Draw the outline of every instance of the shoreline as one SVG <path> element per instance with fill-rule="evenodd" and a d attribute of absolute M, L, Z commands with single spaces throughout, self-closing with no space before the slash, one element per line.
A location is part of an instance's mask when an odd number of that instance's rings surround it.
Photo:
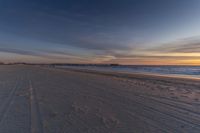
<path fill-rule="evenodd" d="M 116 76 L 118 77 L 120 76 L 125 78 L 129 78 L 133 77 L 134 78 L 135 76 L 139 76 L 140 78 L 140 76 L 145 77 L 145 76 L 149 77 L 153 77 L 157 78 L 160 77 L 168 79 L 174 78 L 175 79 L 192 80 L 199 81 L 200 79 L 200 77 L 194 77 L 187 75 L 170 74 L 159 74 L 155 73 L 141 72 L 131 72 L 119 71 L 101 70 L 96 70 L 80 68 L 63 68 L 55 67 L 55 69 L 68 70 L 80 72 L 87 73 L 99 74 L 104 75 Z"/>

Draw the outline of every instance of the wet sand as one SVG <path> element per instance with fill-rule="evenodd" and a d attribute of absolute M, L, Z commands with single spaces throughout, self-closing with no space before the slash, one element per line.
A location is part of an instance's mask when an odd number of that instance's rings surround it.
<path fill-rule="evenodd" d="M 64 69 L 60 69 L 44 67 L 17 65 L 8 66 L 4 65 L 0 67 L 0 132 L 5 133 L 143 133 L 141 132 L 149 133 L 178 132 L 200 133 L 200 80 L 196 79 L 177 78 L 152 75 L 132 74 L 104 72 Z"/>

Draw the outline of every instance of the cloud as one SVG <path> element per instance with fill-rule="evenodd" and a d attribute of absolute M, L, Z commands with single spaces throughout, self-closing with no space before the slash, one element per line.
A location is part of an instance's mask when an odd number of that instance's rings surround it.
<path fill-rule="evenodd" d="M 7 11 L 8 9 L 4 12 L 0 13 L 2 17 L 2 21 L 0 23 L 0 27 L 1 31 L 5 31 L 9 33 L 29 39 L 39 41 L 43 41 L 41 42 L 56 44 L 54 45 L 60 44 L 68 46 L 72 46 L 77 48 L 81 48 L 85 49 L 94 50 L 128 49 L 130 47 L 126 45 L 128 45 L 129 35 L 124 35 L 120 27 L 116 26 L 113 24 L 108 26 L 102 18 L 98 18 L 98 16 L 89 14 L 82 12 L 69 11 L 68 9 L 56 9 L 58 10 L 45 9 L 46 6 L 35 10 L 33 10 L 26 8 L 9 9 L 12 11 Z"/>
<path fill-rule="evenodd" d="M 200 38 L 198 37 L 190 37 L 192 38 L 187 38 L 179 40 L 174 42 L 163 44 L 162 46 L 150 49 L 148 50 L 151 51 L 158 52 L 173 53 L 200 53 Z"/>
<path fill-rule="evenodd" d="M 73 46 L 75 46 L 87 49 L 94 50 L 100 50 L 104 51 L 109 50 L 128 50 L 129 48 L 130 47 L 126 45 L 126 42 L 123 43 L 123 42 L 116 41 L 115 38 L 111 38 L 99 36 L 93 36 L 89 37 L 82 37 L 75 41 L 74 40 Z"/>
<path fill-rule="evenodd" d="M 92 56 L 87 57 L 85 56 L 81 56 L 74 54 L 62 51 L 53 50 L 41 51 L 36 51 L 24 50 L 12 48 L 0 48 L 0 54 L 1 52 L 5 53 L 14 54 L 20 55 L 15 57 L 20 57 L 22 59 L 26 59 L 25 62 L 29 60 L 30 59 L 37 59 L 35 58 L 42 60 L 40 61 L 49 62 L 65 62 L 63 63 L 70 62 L 74 63 L 78 62 L 81 63 L 86 63 L 90 61 L 96 61 L 97 57 L 98 58 L 100 57 Z M 16 61 L 18 60 L 14 60 L 14 62 Z M 102 58 L 103 60 L 103 57 Z M 48 61 L 45 61 L 46 60 Z"/>
<path fill-rule="evenodd" d="M 181 56 L 132 56 L 130 57 L 125 57 L 115 58 L 102 62 L 105 63 L 115 63 L 124 64 L 141 65 L 199 65 L 200 63 L 200 55 L 199 57 L 193 56 L 195 57 Z"/>
<path fill-rule="evenodd" d="M 37 56 L 42 56 L 43 54 L 39 52 L 31 51 L 17 49 L 11 48 L 0 48 L 0 52 L 11 53 L 23 55 Z"/>

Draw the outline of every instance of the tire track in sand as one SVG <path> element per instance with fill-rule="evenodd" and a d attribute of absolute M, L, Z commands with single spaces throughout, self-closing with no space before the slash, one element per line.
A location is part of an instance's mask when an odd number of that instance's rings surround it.
<path fill-rule="evenodd" d="M 30 100 L 31 116 L 31 126 L 30 133 L 43 133 L 43 128 L 40 114 L 38 102 L 36 96 L 36 92 L 34 88 L 33 89 L 32 84 L 30 80 L 29 82 L 30 96 Z"/>
<path fill-rule="evenodd" d="M 7 113 L 9 110 L 14 101 L 14 99 L 16 92 L 19 87 L 19 82 L 21 81 L 16 81 L 16 83 L 13 88 L 9 94 L 7 99 L 6 100 L 2 105 L 0 108 L 0 128 L 2 124 L 6 117 Z"/>

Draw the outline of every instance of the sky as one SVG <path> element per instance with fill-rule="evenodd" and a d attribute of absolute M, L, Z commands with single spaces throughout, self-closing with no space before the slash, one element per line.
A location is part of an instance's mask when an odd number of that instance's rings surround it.
<path fill-rule="evenodd" d="M 200 65 L 200 0 L 0 0 L 0 62 L 4 62 L 8 63 L 13 62 L 44 63 L 102 63 L 104 64 L 111 63 L 141 65 Z"/>

